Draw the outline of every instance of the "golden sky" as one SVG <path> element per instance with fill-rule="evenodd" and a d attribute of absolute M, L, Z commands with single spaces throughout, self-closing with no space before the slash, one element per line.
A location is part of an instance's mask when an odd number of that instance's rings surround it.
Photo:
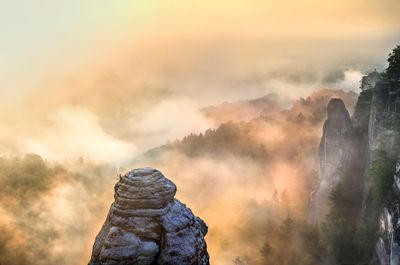
<path fill-rule="evenodd" d="M 117 151 L 122 146 L 129 146 L 126 152 L 139 151 L 193 131 L 200 131 L 209 127 L 209 123 L 196 113 L 200 107 L 225 101 L 257 97 L 273 92 L 281 93 L 291 99 L 306 95 L 321 86 L 357 90 L 360 75 L 375 68 L 384 69 L 387 54 L 399 40 L 400 23 L 397 12 L 400 6 L 399 0 L 328 0 L 324 1 L 308 0 L 185 1 L 181 0 L 162 1 L 52 0 L 0 0 L 0 136 L 16 138 L 14 131 L 27 131 L 28 142 L 12 148 L 50 155 L 58 151 L 49 151 L 41 142 L 43 137 L 57 146 L 56 150 L 64 150 L 63 144 L 43 132 L 61 131 L 65 127 L 72 129 L 68 134 L 79 136 L 74 119 L 83 119 L 92 126 L 87 131 L 98 131 L 98 141 L 105 142 L 107 138 Z M 185 109 L 193 123 L 181 125 L 180 109 Z M 89 148 L 83 142 L 74 147 L 78 149 Z M 167 111 L 169 120 L 161 118 Z M 95 147 L 89 155 L 99 152 Z M 32 140 L 34 134 L 41 139 Z M 168 124 L 175 124 L 176 131 Z M 132 120 L 138 121 L 132 126 Z"/>
<path fill-rule="evenodd" d="M 292 0 L 202 1 L 186 1 L 182 0 L 160 1 L 155 0 L 141 1 L 117 0 L 119 1 L 91 0 L 80 1 L 76 0 L 40 0 L 36 1 L 18 0 L 12 1 L 0 0 L 0 19 L 1 46 L 0 53 L 0 81 L 2 92 L 36 85 L 47 76 L 59 71 L 79 71 L 88 66 L 106 67 L 110 60 L 118 60 L 152 47 L 160 49 L 159 44 L 187 41 L 201 42 L 225 39 L 239 39 L 251 44 L 261 40 L 294 42 L 308 40 L 314 42 L 326 40 L 366 40 L 379 43 L 396 40 L 399 26 L 399 20 L 396 12 L 400 6 L 398 1 L 394 0 L 377 1 L 373 0 L 328 0 L 324 1 L 312 0 L 296 1 Z"/>

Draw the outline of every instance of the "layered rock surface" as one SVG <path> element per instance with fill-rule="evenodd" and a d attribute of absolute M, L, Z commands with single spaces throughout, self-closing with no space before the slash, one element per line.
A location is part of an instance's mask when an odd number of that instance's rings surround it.
<path fill-rule="evenodd" d="M 193 215 L 192 211 L 175 198 L 176 188 L 175 184 L 163 176 L 160 171 L 151 168 L 133 169 L 121 177 L 119 181 L 115 186 L 115 200 L 110 209 L 105 222 L 94 243 L 92 255 L 89 265 L 160 265 L 164 264 L 175 265 L 205 265 L 209 264 L 209 258 L 204 237 L 207 232 L 207 226 L 201 219 Z"/>

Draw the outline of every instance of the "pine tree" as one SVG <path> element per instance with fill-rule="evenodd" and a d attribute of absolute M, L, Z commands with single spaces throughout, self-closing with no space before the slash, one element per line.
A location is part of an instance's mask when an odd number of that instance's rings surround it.
<path fill-rule="evenodd" d="M 389 57 L 387 61 L 389 62 L 389 64 L 385 72 L 386 74 L 387 79 L 391 82 L 400 82 L 400 45 L 397 46 L 397 47 L 393 49 L 393 50 L 389 55 Z"/>

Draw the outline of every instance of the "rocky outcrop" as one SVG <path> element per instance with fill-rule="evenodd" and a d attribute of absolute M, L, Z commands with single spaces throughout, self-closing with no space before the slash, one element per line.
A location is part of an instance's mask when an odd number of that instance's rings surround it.
<path fill-rule="evenodd" d="M 352 143 L 353 128 L 349 113 L 341 99 L 334 98 L 328 103 L 327 112 L 327 119 L 324 124 L 322 137 L 319 149 L 320 171 L 320 176 L 318 186 L 313 195 L 310 218 L 313 222 L 323 217 L 328 209 L 330 191 L 335 187 L 341 178 L 344 165 L 350 158 L 354 149 Z"/>
<path fill-rule="evenodd" d="M 379 148 L 383 149 L 392 155 L 396 155 L 399 151 L 400 114 L 399 102 L 400 98 L 396 95 L 397 92 L 391 90 L 384 82 L 376 83 L 375 89 L 372 90 L 373 94 L 371 102 L 371 111 L 369 123 L 369 128 L 368 132 L 369 136 L 369 141 L 370 151 Z"/>
<path fill-rule="evenodd" d="M 387 153 L 391 157 L 399 157 L 400 151 L 400 99 L 398 89 L 382 79 L 380 75 L 374 73 L 374 79 L 371 84 L 367 85 L 368 90 L 363 90 L 372 94 L 371 99 L 368 126 L 368 151 L 370 156 L 369 160 L 373 160 L 374 150 L 381 150 Z M 385 265 L 400 265 L 400 215 L 399 211 L 400 207 L 400 160 L 397 158 L 396 171 L 393 177 L 393 196 L 386 204 L 380 214 L 379 221 L 379 236 L 375 246 L 375 259 L 374 264 Z M 363 207 L 368 208 L 368 202 L 370 199 L 369 189 L 366 189 L 364 203 Z M 367 209 L 366 212 L 372 212 Z"/>
<path fill-rule="evenodd" d="M 395 209 L 389 209 L 385 207 L 379 219 L 379 236 L 375 246 L 376 256 L 376 264 L 383 265 L 395 265 L 400 264 L 399 261 L 400 252 L 399 243 L 398 218 L 399 218 L 398 207 Z M 394 220 L 397 223 L 393 223 Z"/>
<path fill-rule="evenodd" d="M 379 236 L 375 247 L 376 257 L 376 264 L 383 265 L 396 265 L 400 264 L 400 159 L 398 159 L 396 163 L 396 170 L 394 176 L 394 180 L 392 188 L 394 193 L 393 199 L 384 207 L 379 218 Z"/>
<path fill-rule="evenodd" d="M 372 90 L 381 79 L 381 74 L 376 71 L 376 68 L 375 70 L 367 75 L 362 77 L 361 84 L 361 90 L 364 91 Z"/>
<path fill-rule="evenodd" d="M 92 255 L 89 265 L 160 265 L 164 264 L 173 265 L 206 265 L 210 263 L 204 238 L 207 232 L 207 226 L 201 219 L 193 215 L 192 211 L 174 197 L 176 192 L 175 184 L 163 176 L 160 171 L 150 168 L 144 168 L 133 170 L 123 175 L 115 186 L 115 200 L 111 207 L 105 222 L 96 238 L 93 248 Z"/>
<path fill-rule="evenodd" d="M 351 168 L 352 181 L 360 185 L 357 194 L 361 193 L 363 197 L 359 200 L 360 210 L 357 214 L 360 224 L 365 220 L 374 220 L 375 216 L 379 215 L 379 229 L 375 249 L 374 258 L 371 264 L 380 265 L 400 265 L 400 259 L 400 88 L 392 85 L 383 79 L 380 73 L 374 72 L 362 78 L 361 92 L 351 121 L 342 101 L 334 99 L 328 104 L 328 118 L 324 125 L 319 152 L 320 164 L 320 172 L 319 185 L 312 199 L 311 211 L 311 220 L 316 221 L 323 220 L 325 211 L 329 208 L 328 199 L 332 190 L 344 174 L 343 168 Z M 372 187 L 370 182 L 366 178 L 366 171 L 378 150 L 386 153 L 389 158 L 398 157 L 395 172 L 393 178 L 392 195 L 389 200 L 384 202 L 383 208 L 375 203 L 370 191 Z"/>

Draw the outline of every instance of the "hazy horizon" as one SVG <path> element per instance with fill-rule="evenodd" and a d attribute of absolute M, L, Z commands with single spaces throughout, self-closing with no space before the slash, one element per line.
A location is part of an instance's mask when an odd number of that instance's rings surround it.
<path fill-rule="evenodd" d="M 310 94 L 313 90 L 325 87 L 357 91 L 361 75 L 374 69 L 383 70 L 386 56 L 399 40 L 399 23 L 395 10 L 399 3 L 393 0 L 376 2 L 355 0 L 346 2 L 305 0 L 300 2 L 283 1 L 247 1 L 190 3 L 178 0 L 167 4 L 159 1 L 134 2 L 120 1 L 113 3 L 102 1 L 89 1 L 84 4 L 78 1 L 43 1 L 29 2 L 20 1 L 2 1 L 1 16 L 3 46 L 0 64 L 0 109 L 0 136 L 6 140 L 0 143 L 0 149 L 7 153 L 20 152 L 34 152 L 48 158 L 64 159 L 79 156 L 93 156 L 95 160 L 108 160 L 117 163 L 124 155 L 141 153 L 148 148 L 193 132 L 199 132 L 211 126 L 198 112 L 199 108 L 227 101 L 255 98 L 271 93 L 277 93 L 284 98 L 292 100 Z M 91 142 L 101 142 L 112 151 L 107 153 L 107 159 Z M 72 138 L 88 139 L 88 132 L 79 128 L 78 124 L 85 124 L 92 137 L 83 143 L 75 142 Z M 70 143 L 63 156 L 57 156 L 66 140 Z M 55 140 L 46 133 L 53 131 L 61 135 Z M 71 133 L 65 137 L 60 128 Z M 80 153 L 83 147 L 90 151 Z"/>

